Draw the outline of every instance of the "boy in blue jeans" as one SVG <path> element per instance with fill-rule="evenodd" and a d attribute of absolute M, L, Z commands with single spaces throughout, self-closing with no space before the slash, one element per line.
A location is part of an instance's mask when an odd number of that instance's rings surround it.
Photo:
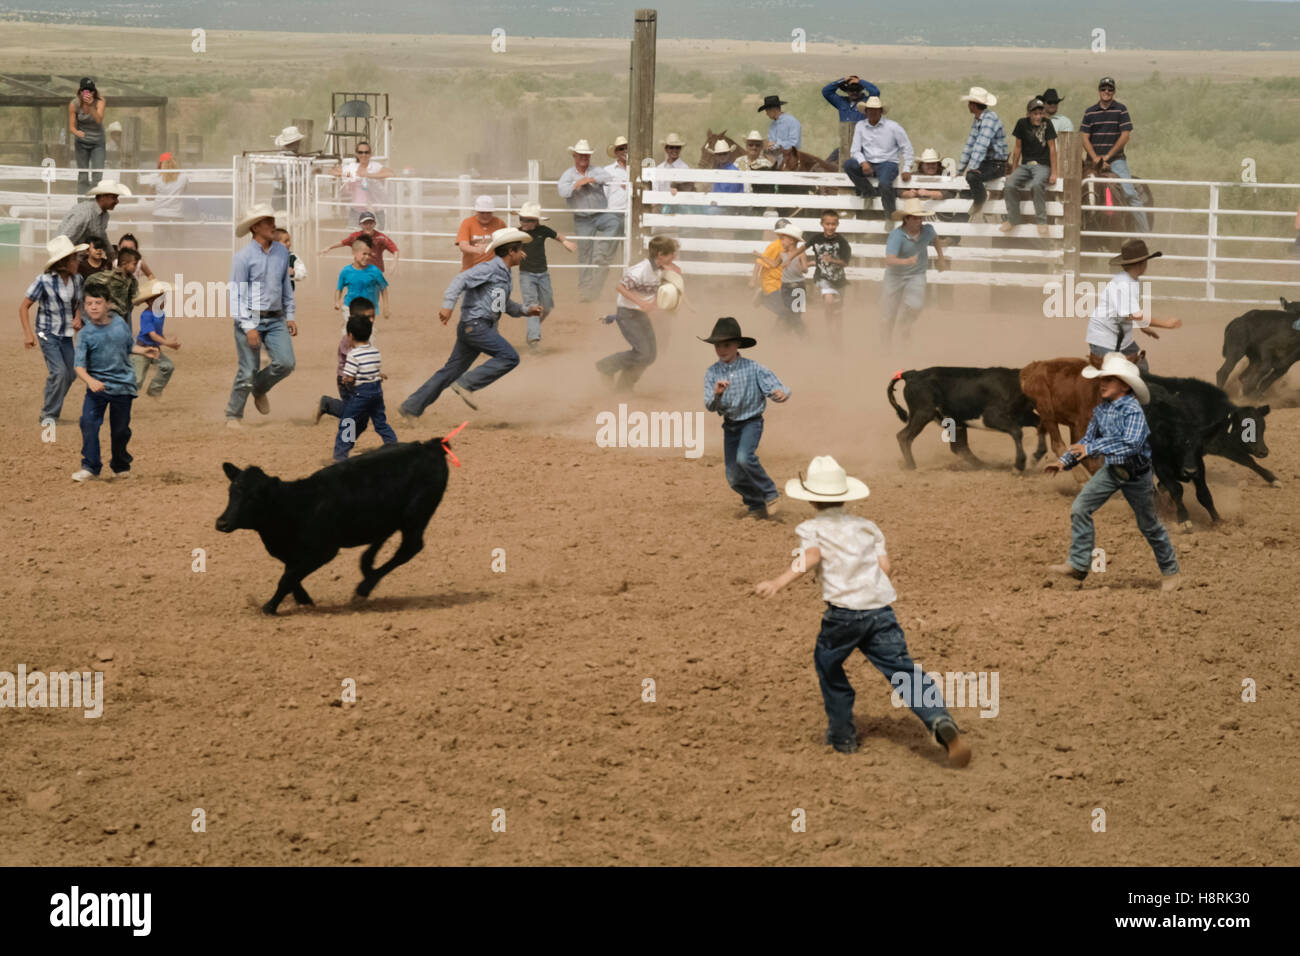
<path fill-rule="evenodd" d="M 1180 586 L 1179 566 L 1167 532 L 1156 513 L 1150 443 L 1150 429 L 1141 406 L 1150 402 L 1149 389 L 1136 366 L 1118 351 L 1106 354 L 1100 369 L 1089 366 L 1082 370 L 1083 377 L 1099 379 L 1101 400 L 1081 441 L 1071 446 L 1059 460 L 1044 467 L 1048 474 L 1071 469 L 1086 457 L 1102 454 L 1107 464 L 1096 472 L 1078 493 L 1071 508 L 1071 540 L 1068 563 L 1048 567 L 1051 572 L 1083 582 L 1091 566 L 1095 532 L 1092 515 L 1120 490 L 1136 516 L 1138 528 L 1151 547 L 1163 577 L 1161 591 L 1176 591 Z"/>
<path fill-rule="evenodd" d="M 748 510 L 746 517 L 763 519 L 775 514 L 779 498 L 776 487 L 757 458 L 756 451 L 763 429 L 763 414 L 768 396 L 778 403 L 786 402 L 791 394 L 772 371 L 762 365 L 739 356 L 740 349 L 754 347 L 757 340 L 743 335 L 736 319 L 731 316 L 718 319 L 710 336 L 701 340 L 714 345 L 718 360 L 706 372 L 704 386 L 705 408 L 723 416 L 725 466 L 728 483 L 741 497 Z"/>
<path fill-rule="evenodd" d="M 890 567 L 883 534 L 873 522 L 845 511 L 845 502 L 867 498 L 869 490 L 863 482 L 849 476 L 831 456 L 814 457 L 805 475 L 787 482 L 786 496 L 810 502 L 818 514 L 795 528 L 800 541 L 799 556 L 786 573 L 756 585 L 755 592 L 766 599 L 810 569 L 819 568 L 826 607 L 813 657 L 829 722 L 825 742 L 844 754 L 859 750 L 852 714 L 855 695 L 843 666 L 855 649 L 862 651 L 947 752 L 951 766 L 963 767 L 970 762 L 971 749 L 943 704 L 940 690 L 912 659 L 891 605 L 897 596 L 889 579 Z M 921 700 L 912 700 L 919 682 Z"/>
<path fill-rule="evenodd" d="M 533 305 L 540 305 L 542 310 L 539 315 L 528 315 L 526 326 L 526 338 L 529 349 L 535 353 L 540 352 L 541 325 L 555 306 L 544 241 L 550 239 L 557 241 L 569 252 L 576 252 L 577 245 L 566 236 L 559 234 L 549 227 L 540 224 L 548 218 L 540 215 L 540 204 L 525 201 L 518 212 L 519 229 L 529 234 L 534 241 L 530 245 L 525 258 L 519 267 L 519 274 L 521 298 L 525 309 Z"/>
<path fill-rule="evenodd" d="M 387 422 L 382 387 L 381 355 L 370 343 L 373 322 L 360 315 L 350 315 L 347 324 L 347 332 L 351 347 L 342 370 L 342 382 L 353 389 L 351 395 L 344 401 L 333 456 L 336 463 L 346 460 L 358 437 L 371 422 L 385 444 L 397 443 L 397 437 Z"/>
<path fill-rule="evenodd" d="M 107 409 L 109 414 L 112 457 L 109 465 L 116 478 L 129 478 L 132 458 L 126 447 L 131 436 L 130 421 L 132 402 L 137 393 L 135 373 L 130 362 L 131 354 L 142 354 L 154 359 L 158 358 L 160 350 L 133 344 L 131 331 L 122 317 L 108 309 L 110 293 L 104 283 L 92 282 L 85 286 L 83 309 L 89 323 L 80 331 L 75 348 L 75 373 L 87 386 L 80 423 L 83 438 L 82 453 L 82 468 L 71 476 L 74 481 L 82 482 L 99 476 L 102 466 L 99 433 Z"/>
<path fill-rule="evenodd" d="M 321 395 L 313 416 L 313 424 L 317 424 L 322 416 L 327 415 L 337 418 L 342 418 L 344 405 L 356 389 L 344 381 L 344 369 L 352 344 L 345 329 L 338 347 L 336 381 L 338 397 Z M 365 298 L 359 297 L 352 300 L 349 306 L 349 316 L 360 316 L 372 323 L 372 335 L 375 315 L 374 303 Z"/>

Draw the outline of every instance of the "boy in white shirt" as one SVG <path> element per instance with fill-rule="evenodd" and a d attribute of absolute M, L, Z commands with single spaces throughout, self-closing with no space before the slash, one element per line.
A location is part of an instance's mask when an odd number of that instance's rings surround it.
<path fill-rule="evenodd" d="M 874 523 L 845 511 L 843 503 L 866 498 L 870 491 L 863 482 L 849 476 L 831 456 L 814 457 L 806 474 L 786 484 L 787 497 L 809 501 L 819 514 L 795 528 L 800 541 L 799 556 L 790 569 L 778 577 L 756 584 L 755 592 L 766 599 L 810 569 L 820 567 L 823 599 L 827 604 L 815 650 L 814 659 L 828 719 L 826 742 L 842 753 L 856 753 L 858 746 L 852 715 L 855 694 L 842 666 L 856 648 L 863 652 L 948 753 L 951 765 L 962 768 L 970 761 L 971 749 L 943 704 L 940 690 L 912 659 L 891 605 L 897 596 L 888 577 L 890 566 L 883 535 Z M 921 700 L 911 700 L 919 683 Z"/>
<path fill-rule="evenodd" d="M 1124 243 L 1120 254 L 1110 260 L 1110 264 L 1121 269 L 1104 287 L 1089 320 L 1086 338 L 1095 365 L 1110 352 L 1119 351 L 1136 364 L 1144 375 L 1149 369 L 1144 354 L 1139 359 L 1139 349 L 1132 330 L 1138 328 L 1151 338 L 1160 337 L 1148 327 L 1176 329 L 1182 324 L 1180 319 L 1148 317 L 1143 313 L 1140 277 L 1146 273 L 1148 260 L 1162 256 L 1162 252 L 1149 253 L 1143 239 L 1133 239 Z"/>
<path fill-rule="evenodd" d="M 665 269 L 681 270 L 672 263 L 679 246 L 676 240 L 663 236 L 655 236 L 649 241 L 647 258 L 626 269 L 618 289 L 616 313 L 599 317 L 605 325 L 617 321 L 619 328 L 632 349 L 609 355 L 596 363 L 597 370 L 620 392 L 628 392 L 657 356 L 656 336 L 649 314 L 658 310 L 657 293 Z"/>

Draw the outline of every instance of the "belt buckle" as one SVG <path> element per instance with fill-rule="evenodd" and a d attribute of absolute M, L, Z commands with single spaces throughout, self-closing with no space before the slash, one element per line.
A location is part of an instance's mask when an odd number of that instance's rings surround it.
<path fill-rule="evenodd" d="M 1119 479 L 1126 482 L 1132 479 L 1132 475 L 1128 468 L 1124 466 L 1116 464 L 1112 464 L 1110 467 Z"/>

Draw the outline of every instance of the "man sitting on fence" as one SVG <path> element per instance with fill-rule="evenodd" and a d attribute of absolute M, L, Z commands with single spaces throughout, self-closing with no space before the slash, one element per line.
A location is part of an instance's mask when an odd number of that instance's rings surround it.
<path fill-rule="evenodd" d="M 986 182 L 1004 176 L 1008 151 L 1004 129 L 1000 119 L 992 108 L 997 102 L 997 98 L 981 87 L 972 87 L 967 95 L 960 97 L 973 117 L 970 132 L 962 153 L 958 166 L 970 186 L 973 200 L 970 212 L 970 222 L 975 223 L 982 221 L 982 210 L 987 198 Z"/>
<path fill-rule="evenodd" d="M 1022 190 L 1028 189 L 1031 194 L 1040 237 L 1047 237 L 1049 233 L 1046 208 L 1046 187 L 1055 184 L 1058 172 L 1056 133 L 1052 123 L 1046 119 L 1046 103 L 1035 97 L 1027 104 L 1027 116 L 1019 120 L 1013 130 L 1014 147 L 1010 163 L 1011 171 L 1006 181 L 1004 192 L 1008 219 L 999 229 L 1008 233 L 1021 223 Z"/>
<path fill-rule="evenodd" d="M 910 180 L 913 157 L 913 148 L 905 131 L 897 122 L 884 118 L 885 108 L 879 97 L 871 96 L 860 106 L 866 118 L 855 129 L 850 159 L 844 162 L 843 169 L 853 183 L 858 196 L 867 199 L 879 194 L 885 215 L 891 216 L 896 206 L 894 179 L 901 177 L 904 182 Z M 868 180 L 874 174 L 878 180 L 878 191 Z"/>
<path fill-rule="evenodd" d="M 597 236 L 612 236 L 617 232 L 619 216 L 608 214 L 605 188 L 612 178 L 605 168 L 591 166 L 593 150 L 586 139 L 581 139 L 569 149 L 574 165 L 561 174 L 556 191 L 573 212 L 576 235 L 582 239 L 578 246 L 579 268 L 578 287 L 580 302 L 591 302 L 598 297 L 605 281 L 605 268 L 612 255 L 611 243 L 599 240 Z"/>
<path fill-rule="evenodd" d="M 1084 150 L 1099 172 L 1110 172 L 1122 179 L 1129 179 L 1132 175 L 1127 164 L 1124 149 L 1130 138 L 1133 126 L 1128 110 L 1124 105 L 1115 100 L 1115 80 L 1108 76 L 1099 80 L 1099 101 L 1085 110 L 1080 130 Z M 1124 181 L 1120 187 L 1129 202 L 1137 229 L 1141 232 L 1150 232 L 1147 218 L 1141 210 L 1142 202 L 1133 183 Z"/>

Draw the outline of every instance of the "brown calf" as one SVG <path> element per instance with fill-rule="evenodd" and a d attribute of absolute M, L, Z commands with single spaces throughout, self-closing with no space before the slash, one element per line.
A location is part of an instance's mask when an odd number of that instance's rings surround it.
<path fill-rule="evenodd" d="M 1058 426 L 1067 426 L 1070 444 L 1077 443 L 1083 437 L 1095 408 L 1100 403 L 1099 380 L 1084 378 L 1081 373 L 1090 361 L 1082 358 L 1058 358 L 1028 363 L 1020 372 L 1021 389 L 1030 399 L 1039 418 L 1039 432 L 1050 440 L 1053 453 L 1059 456 L 1065 452 L 1066 446 L 1061 439 Z M 1093 457 L 1081 462 L 1091 475 L 1102 463 L 1101 458 Z"/>

